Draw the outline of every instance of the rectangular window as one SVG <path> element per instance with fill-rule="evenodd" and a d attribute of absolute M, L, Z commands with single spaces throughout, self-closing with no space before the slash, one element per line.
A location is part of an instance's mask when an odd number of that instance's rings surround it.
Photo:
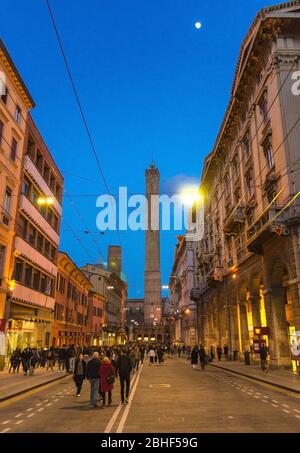
<path fill-rule="evenodd" d="M 30 224 L 28 227 L 28 242 L 33 246 L 35 246 L 36 236 L 36 229 Z"/>
<path fill-rule="evenodd" d="M 265 158 L 269 169 L 272 169 L 274 165 L 273 157 L 273 153 L 271 144 L 269 140 L 263 145 L 263 146 Z"/>
<path fill-rule="evenodd" d="M 2 102 L 6 105 L 7 105 L 8 94 L 9 92 L 7 87 L 5 86 L 4 85 L 4 90 L 1 90 L 5 92 L 2 94 L 0 98 L 1 98 Z M 3 81 L 2 82 L 3 84 Z"/>
<path fill-rule="evenodd" d="M 43 157 L 40 151 L 38 150 L 37 149 L 36 160 L 36 166 L 40 172 L 41 173 L 42 173 L 43 167 Z"/>
<path fill-rule="evenodd" d="M 3 137 L 3 133 L 4 125 L 2 121 L 0 119 L 0 145 L 1 147 Z"/>
<path fill-rule="evenodd" d="M 18 228 L 19 226 L 19 233 L 22 238 L 26 240 L 27 230 L 27 226 L 28 222 L 27 221 L 24 217 L 20 217 L 19 223 Z"/>
<path fill-rule="evenodd" d="M 43 274 L 42 273 L 41 280 L 41 284 L 40 289 L 41 287 L 41 292 L 45 294 L 47 290 L 47 279 L 45 275 Z"/>
<path fill-rule="evenodd" d="M 58 232 L 58 218 L 54 213 L 53 218 L 53 226 L 54 230 Z"/>
<path fill-rule="evenodd" d="M 251 148 L 249 132 L 247 132 L 244 137 L 243 142 L 242 140 L 243 145 L 243 149 L 247 159 L 250 156 L 251 152 Z"/>
<path fill-rule="evenodd" d="M 49 256 L 50 254 L 50 245 L 49 241 L 45 240 L 44 250 L 45 254 Z"/>
<path fill-rule="evenodd" d="M 266 100 L 265 96 L 260 104 L 260 110 L 263 120 L 263 121 L 265 124 L 267 123 L 269 119 L 268 113 L 268 109 L 267 98 Z"/>
<path fill-rule="evenodd" d="M 51 209 L 48 209 L 47 214 L 47 220 L 50 225 L 52 225 L 53 217 L 53 213 Z"/>
<path fill-rule="evenodd" d="M 6 189 L 4 201 L 4 210 L 6 214 L 9 214 L 10 212 L 12 196 L 12 191 L 8 186 Z"/>
<path fill-rule="evenodd" d="M 253 179 L 252 170 L 250 169 L 247 173 L 245 178 L 246 180 L 247 187 L 248 191 L 248 195 L 251 197 L 253 195 L 254 191 Z"/>
<path fill-rule="evenodd" d="M 13 161 L 17 160 L 16 159 L 17 151 L 17 142 L 14 137 L 12 140 L 11 151 L 10 156 Z"/>
<path fill-rule="evenodd" d="M 34 270 L 33 277 L 33 289 L 34 289 L 38 291 L 39 291 L 40 281 L 40 272 L 36 270 Z"/>
<path fill-rule="evenodd" d="M 38 233 L 37 238 L 37 250 L 40 252 L 44 251 L 43 250 L 43 245 L 44 239 L 42 234 Z"/>
<path fill-rule="evenodd" d="M 4 270 L 5 254 L 6 250 L 5 246 L 1 245 L 0 246 L 0 285 L 2 285 L 2 282 Z"/>
<path fill-rule="evenodd" d="M 31 287 L 32 285 L 32 267 L 27 265 L 25 267 L 25 282 L 24 282 L 27 287 Z"/>
<path fill-rule="evenodd" d="M 21 119 L 21 110 L 19 106 L 17 105 L 16 104 L 15 114 L 15 118 L 16 122 L 20 125 Z"/>
<path fill-rule="evenodd" d="M 31 184 L 29 180 L 26 178 L 25 178 L 22 185 L 22 194 L 23 194 L 27 197 L 29 197 L 30 193 L 30 188 Z"/>
<path fill-rule="evenodd" d="M 14 271 L 14 279 L 18 282 L 22 282 L 23 280 L 23 274 L 24 262 L 20 260 L 16 260 L 15 262 Z"/>

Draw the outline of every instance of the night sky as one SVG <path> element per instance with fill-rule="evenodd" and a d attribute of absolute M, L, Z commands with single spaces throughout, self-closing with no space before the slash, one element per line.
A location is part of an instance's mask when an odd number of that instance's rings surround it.
<path fill-rule="evenodd" d="M 127 186 L 130 193 L 143 193 L 145 189 L 144 171 L 153 158 L 161 173 L 161 193 L 175 192 L 181 184 L 200 181 L 203 159 L 211 151 L 227 105 L 240 45 L 256 13 L 262 8 L 275 3 L 264 0 L 52 0 L 51 4 L 71 68 L 91 130 L 101 164 L 111 193 L 118 193 L 118 186 Z M 101 251 L 104 262 L 108 244 L 118 244 L 118 236 L 114 231 L 100 235 L 96 227 L 96 197 L 106 191 L 89 144 L 67 75 L 49 16 L 45 0 L 15 0 L 1 3 L 1 35 L 37 105 L 32 114 L 65 179 L 65 188 L 71 197 L 64 196 L 61 247 L 79 265 L 98 261 Z M 120 232 L 123 255 L 123 270 L 129 284 L 129 296 L 143 297 L 144 251 L 144 233 Z M 167 283 L 172 264 L 177 232 L 163 232 L 161 239 L 162 283 Z M 199 31 L 194 25 L 197 20 L 203 24 Z M 70 232 L 68 225 L 72 227 L 80 241 Z M 93 232 L 93 236 L 84 232 L 87 228 Z"/>

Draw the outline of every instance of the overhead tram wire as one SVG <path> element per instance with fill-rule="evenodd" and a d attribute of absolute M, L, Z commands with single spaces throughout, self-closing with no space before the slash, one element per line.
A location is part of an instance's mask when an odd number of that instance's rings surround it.
<path fill-rule="evenodd" d="M 45 0 L 46 2 L 51 20 L 55 33 L 61 52 L 68 75 L 71 84 L 76 100 L 80 113 L 88 138 L 95 159 L 101 176 L 106 188 L 108 194 L 111 194 L 103 171 L 100 162 L 92 136 L 83 108 L 73 77 L 71 71 L 61 39 L 51 6 L 49 0 Z M 121 239 L 118 229 L 117 231 L 119 243 L 121 246 Z"/>

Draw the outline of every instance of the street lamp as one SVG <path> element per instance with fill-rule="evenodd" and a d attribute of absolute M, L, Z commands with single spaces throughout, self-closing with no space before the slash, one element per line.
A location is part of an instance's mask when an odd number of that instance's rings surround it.
<path fill-rule="evenodd" d="M 51 205 L 55 202 L 54 201 L 52 197 L 39 197 L 37 200 L 37 204 L 41 206 L 44 205 Z"/>

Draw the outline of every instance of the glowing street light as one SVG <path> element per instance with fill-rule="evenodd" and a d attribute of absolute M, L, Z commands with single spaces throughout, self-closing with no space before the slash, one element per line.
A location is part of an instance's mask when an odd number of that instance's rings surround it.
<path fill-rule="evenodd" d="M 39 197 L 37 200 L 37 204 L 41 206 L 44 205 L 52 205 L 54 202 L 53 198 L 49 197 Z"/>
<path fill-rule="evenodd" d="M 169 289 L 169 285 L 164 285 L 163 284 L 162 289 L 167 290 Z"/>
<path fill-rule="evenodd" d="M 199 30 L 200 29 L 202 28 L 202 25 L 200 21 L 196 21 L 195 24 L 195 28 Z"/>

